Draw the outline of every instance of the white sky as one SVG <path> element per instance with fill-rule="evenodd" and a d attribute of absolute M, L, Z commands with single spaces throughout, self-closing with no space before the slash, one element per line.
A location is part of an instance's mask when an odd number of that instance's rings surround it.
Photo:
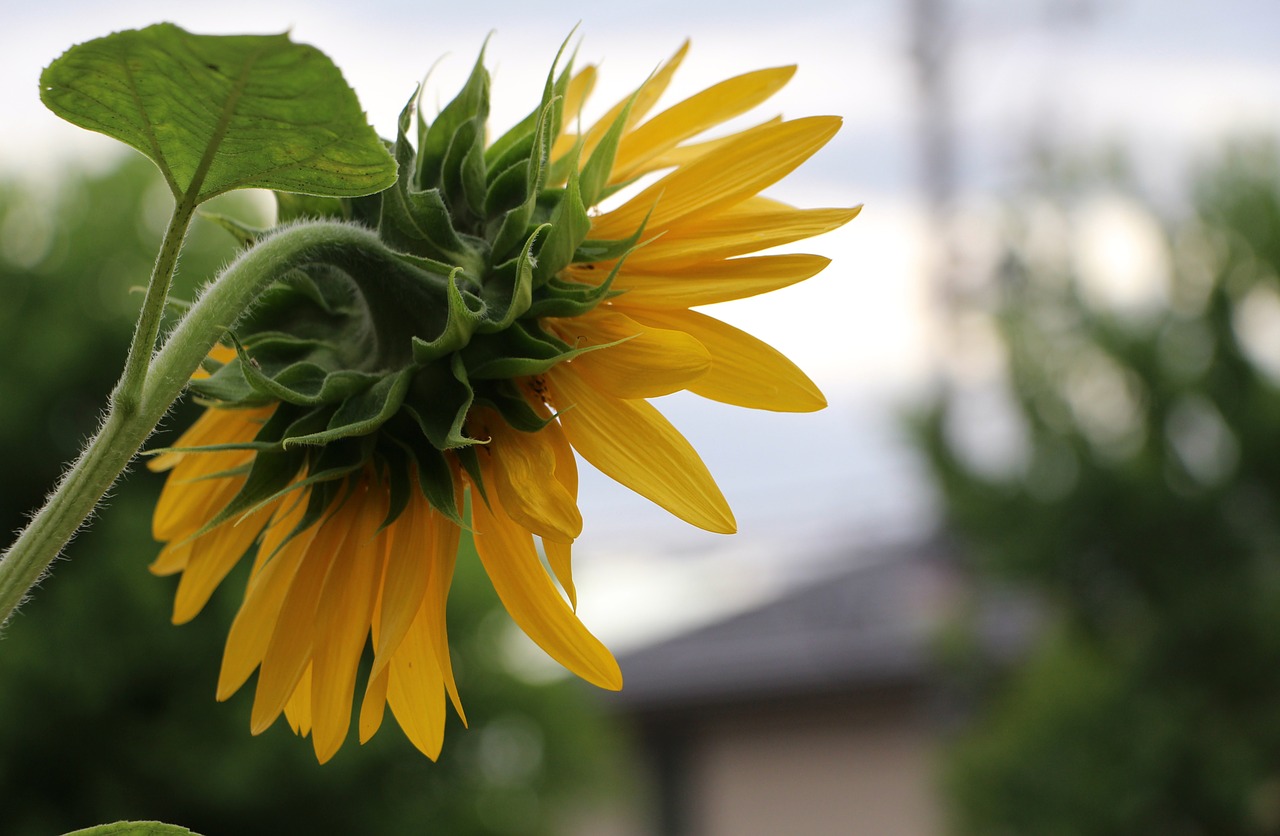
<path fill-rule="evenodd" d="M 457 88 L 489 31 L 495 128 L 508 124 L 529 110 L 561 39 L 579 23 L 580 60 L 603 64 L 594 103 L 601 109 L 629 91 L 688 35 L 694 44 L 671 94 L 687 94 L 730 75 L 766 66 L 798 63 L 799 74 L 760 114 L 839 114 L 846 126 L 830 145 L 771 194 L 802 205 L 867 205 L 850 226 L 801 247 L 834 257 L 833 267 L 804 285 L 714 312 L 773 344 L 809 371 L 833 403 L 819 415 L 774 416 L 682 399 L 660 404 L 699 448 L 734 506 L 742 533 L 728 540 L 692 530 L 603 479 L 584 479 L 586 530 L 579 549 L 584 617 L 604 634 L 625 639 L 653 622 L 638 615 L 666 608 L 643 583 L 616 583 L 642 557 L 665 556 L 659 567 L 715 566 L 735 560 L 741 572 L 648 574 L 675 597 L 692 582 L 727 605 L 750 596 L 785 567 L 809 565 L 882 529 L 897 535 L 929 514 L 923 475 L 896 437 L 895 410 L 922 388 L 932 367 L 928 298 L 921 268 L 927 243 L 917 190 L 914 82 L 907 54 L 906 0 L 757 0 L 517 3 L 492 1 L 455 12 L 421 0 L 368 0 L 354 8 L 346 2 L 97 3 L 84 1 L 6 8 L 0 40 L 0 170 L 30 177 L 71 160 L 90 163 L 114 152 L 115 143 L 63 123 L 40 106 L 36 82 L 41 68 L 71 44 L 168 19 L 198 33 L 282 32 L 325 50 L 345 72 L 377 128 L 389 136 L 403 101 L 426 70 L 443 55 L 429 85 L 444 102 Z M 1036 131 L 1082 147 L 1113 140 L 1128 142 L 1153 189 L 1175 195 L 1187 163 L 1227 134 L 1280 128 L 1280 62 L 1273 45 L 1280 32 L 1280 4 L 1270 0 L 1112 0 L 954 0 L 956 51 L 952 74 L 963 206 L 984 207 L 1019 178 L 1025 138 Z M 1094 10 L 1084 25 L 1062 13 L 1075 7 Z"/>

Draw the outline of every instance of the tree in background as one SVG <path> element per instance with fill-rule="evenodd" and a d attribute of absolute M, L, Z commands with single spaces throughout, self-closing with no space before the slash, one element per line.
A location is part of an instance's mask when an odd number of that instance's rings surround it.
<path fill-rule="evenodd" d="M 989 678 L 977 719 L 951 748 L 946 773 L 958 832 L 978 834 L 1280 834 L 1280 161 L 1270 146 L 1256 146 L 1234 150 L 1195 189 L 1193 218 L 1167 225 L 1168 280 L 1155 302 L 1128 309 L 1100 305 L 1078 275 L 1079 251 L 1044 252 L 1042 231 L 1013 236 L 1000 270 L 991 318 L 1004 349 L 1009 405 L 1020 429 L 1021 465 L 999 471 L 974 460 L 954 433 L 964 395 L 946 394 L 919 426 L 948 517 L 975 574 L 1021 589 L 1043 602 L 1048 622 L 1021 667 Z M 1062 213 L 1079 193 L 1068 188 L 1057 193 L 1050 213 Z"/>
<path fill-rule="evenodd" d="M 173 579 L 155 579 L 145 569 L 158 551 L 148 525 L 162 479 L 139 470 L 117 487 L 101 517 L 69 547 L 76 560 L 53 568 L 59 577 L 18 613 L 0 644 L 0 828 L 5 834 L 43 836 L 114 819 L 164 819 L 206 834 L 357 833 L 543 834 L 557 832 L 556 817 L 573 798 L 605 788 L 614 771 L 613 737 L 571 682 L 533 686 L 504 668 L 507 619 L 472 555 L 461 554 L 449 612 L 451 639 L 462 646 L 454 664 L 474 727 L 451 730 L 440 765 L 425 760 L 401 735 L 381 734 L 364 747 L 348 746 L 329 766 L 319 767 L 310 748 L 279 723 L 258 739 L 247 735 L 252 687 L 221 706 L 211 702 L 224 637 L 234 612 L 233 595 L 220 595 L 197 620 L 178 629 L 168 624 Z M 67 176 L 53 200 L 0 183 L 0 445 L 5 476 L 0 482 L 0 524 L 13 531 L 91 431 L 123 359 L 138 300 L 127 288 L 145 279 L 167 215 L 168 194 L 148 162 L 136 161 L 96 176 Z M 233 240 L 210 223 L 197 223 L 184 256 L 174 295 L 190 299 L 196 282 L 208 277 L 233 254 Z M 195 413 L 180 407 L 154 445 L 177 436 Z M 210 210 L 243 214 L 252 206 L 231 200 Z"/>

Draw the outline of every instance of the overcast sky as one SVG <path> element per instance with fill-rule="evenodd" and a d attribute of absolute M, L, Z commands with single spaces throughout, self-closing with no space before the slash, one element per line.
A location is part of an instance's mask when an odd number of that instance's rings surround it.
<path fill-rule="evenodd" d="M 584 584 L 591 585 L 593 556 L 603 585 L 617 589 L 616 577 L 630 577 L 626 599 L 583 591 L 584 617 L 611 632 L 610 613 L 653 610 L 653 596 L 714 595 L 727 602 L 755 594 L 779 567 L 854 549 L 868 533 L 918 530 L 929 521 L 924 477 L 896 436 L 896 412 L 923 388 L 931 368 L 927 293 L 921 267 L 926 242 L 917 182 L 916 105 L 905 0 L 855 0 L 582 2 L 474 4 L 464 12 L 421 0 L 221 2 L 208 4 L 60 2 L 6 7 L 0 44 L 0 171 L 29 177 L 71 160 L 91 164 L 116 152 L 114 143 L 61 122 L 41 107 L 36 86 L 40 69 L 71 44 L 167 19 L 199 33 L 290 32 L 327 52 L 344 71 L 377 128 L 388 136 L 403 101 L 428 68 L 444 56 L 431 78 L 427 104 L 452 96 L 489 32 L 496 129 L 527 113 L 562 37 L 579 24 L 580 60 L 603 65 L 594 113 L 624 95 L 688 36 L 694 45 L 674 85 L 673 95 L 690 93 L 730 75 L 766 66 L 799 63 L 796 78 L 760 114 L 840 114 L 846 126 L 830 145 L 771 194 L 799 205 L 866 205 L 863 215 L 845 228 L 800 248 L 833 256 L 833 267 L 804 285 L 714 312 L 777 346 L 811 373 L 833 402 L 825 414 L 796 416 L 754 414 L 685 397 L 660 404 L 700 449 L 734 507 L 743 533 L 728 540 L 696 532 L 601 478 L 584 479 L 586 528 L 579 550 Z M 1157 188 L 1185 182 L 1184 167 L 1227 135 L 1280 128 L 1280 4 L 1272 0 L 1097 0 L 955 0 L 950 86 L 954 97 L 962 205 L 981 218 L 1018 179 L 1027 136 L 1038 132 L 1082 148 L 1114 140 L 1128 144 L 1148 180 Z M 681 567 L 737 565 L 738 575 L 631 574 L 634 561 L 657 554 Z"/>

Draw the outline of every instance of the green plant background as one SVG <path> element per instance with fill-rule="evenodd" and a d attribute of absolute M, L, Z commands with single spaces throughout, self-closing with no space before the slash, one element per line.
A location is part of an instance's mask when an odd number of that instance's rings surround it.
<path fill-rule="evenodd" d="M 999 473 L 975 464 L 947 429 L 956 398 L 942 398 L 920 428 L 949 521 L 976 576 L 1039 601 L 1047 623 L 1020 666 L 1006 670 L 960 652 L 957 672 L 979 710 L 948 752 L 946 776 L 957 834 L 1280 834 L 1280 665 L 1280 380 L 1256 359 L 1242 330 L 1243 312 L 1263 294 L 1280 294 L 1280 158 L 1272 141 L 1241 143 L 1199 175 L 1190 206 L 1157 208 L 1170 254 L 1168 301 L 1142 313 L 1108 309 L 1085 298 L 1073 261 L 1037 250 L 1027 222 L 1037 201 L 1065 214 L 1093 193 L 1133 193 L 1122 177 L 1073 166 L 1050 167 L 1023 203 L 1013 203 L 1005 255 L 985 307 L 1006 349 L 1013 416 L 1025 431 L 1026 465 Z M 1090 414 L 1092 406 L 1114 406 L 1095 385 L 1092 402 L 1071 391 L 1082 372 L 1099 381 L 1108 372 L 1129 392 L 1132 409 Z"/>

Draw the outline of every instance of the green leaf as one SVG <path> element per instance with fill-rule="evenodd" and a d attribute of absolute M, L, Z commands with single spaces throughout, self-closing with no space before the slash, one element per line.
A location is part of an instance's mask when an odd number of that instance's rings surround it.
<path fill-rule="evenodd" d="M 364 116 L 356 97 L 336 66 L 317 48 L 292 42 L 287 35 L 195 36 L 171 24 L 159 24 L 140 30 L 127 30 L 74 46 L 43 71 L 40 81 L 42 101 L 59 116 L 79 126 L 111 136 L 142 152 L 160 168 L 176 198 L 197 203 L 232 189 L 254 187 L 325 196 L 360 196 L 385 189 L 395 181 L 396 165 Z"/>
<path fill-rule="evenodd" d="M 121 822 L 94 826 L 65 834 L 65 836 L 197 836 L 194 832 L 184 827 L 152 821 L 134 822 Z"/>

